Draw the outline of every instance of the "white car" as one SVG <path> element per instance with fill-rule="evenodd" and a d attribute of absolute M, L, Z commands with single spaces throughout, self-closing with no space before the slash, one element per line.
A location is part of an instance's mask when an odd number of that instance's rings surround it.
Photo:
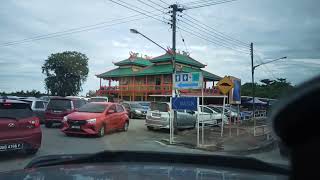
<path fill-rule="evenodd" d="M 212 108 L 208 106 L 203 105 L 199 105 L 200 109 L 199 117 L 200 123 L 203 123 L 207 125 L 217 125 L 221 124 L 222 118 L 225 125 L 229 123 L 228 118 L 226 115 L 221 116 L 223 114 L 216 111 Z M 195 114 L 197 117 L 198 112 L 196 110 Z"/>

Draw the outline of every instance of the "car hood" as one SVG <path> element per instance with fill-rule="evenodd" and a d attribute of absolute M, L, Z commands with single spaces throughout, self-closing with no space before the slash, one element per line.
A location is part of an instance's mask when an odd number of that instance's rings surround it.
<path fill-rule="evenodd" d="M 69 118 L 67 119 L 78 120 L 85 120 L 94 118 L 98 118 L 104 115 L 102 114 L 104 113 L 96 113 L 80 112 L 76 112 L 72 113 L 67 116 Z"/>
<path fill-rule="evenodd" d="M 0 173 L 0 178 L 5 179 L 19 180 L 22 179 L 72 179 L 76 180 L 95 179 L 163 179 L 197 179 L 198 176 L 203 177 L 206 179 L 217 179 L 226 180 L 237 179 L 241 180 L 250 179 L 286 179 L 286 176 L 274 174 L 260 173 L 255 173 L 251 171 L 247 171 L 214 167 L 206 167 L 179 165 L 170 165 L 147 163 L 106 163 L 103 165 L 95 165 L 91 164 L 83 165 L 69 165 L 49 167 L 45 167 L 16 171 L 12 172 Z"/>

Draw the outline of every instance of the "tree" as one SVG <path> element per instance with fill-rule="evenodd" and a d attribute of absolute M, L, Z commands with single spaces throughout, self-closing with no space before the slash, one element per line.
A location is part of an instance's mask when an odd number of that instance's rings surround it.
<path fill-rule="evenodd" d="M 76 95 L 82 90 L 81 86 L 86 80 L 89 72 L 88 65 L 88 59 L 85 54 L 73 51 L 64 51 L 66 52 L 52 54 L 46 59 L 44 64 L 42 67 L 42 73 L 46 75 L 45 82 L 46 89 L 50 91 L 51 95 L 66 96 L 72 95 Z"/>
<path fill-rule="evenodd" d="M 285 78 L 279 78 L 275 80 L 263 79 L 260 81 L 262 84 L 255 83 L 255 96 L 258 97 L 273 98 L 277 98 L 281 96 L 283 94 L 287 93 L 293 89 L 293 87 L 290 82 L 287 82 Z M 241 91 L 242 95 L 247 96 L 252 96 L 252 83 L 246 83 L 241 86 Z"/>

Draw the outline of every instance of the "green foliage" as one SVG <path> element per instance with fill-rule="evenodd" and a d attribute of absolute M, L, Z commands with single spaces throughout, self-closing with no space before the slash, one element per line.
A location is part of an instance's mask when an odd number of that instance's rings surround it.
<path fill-rule="evenodd" d="M 41 92 L 36 90 L 28 91 L 29 90 L 25 91 L 21 90 L 22 91 L 10 92 L 0 92 L 1 95 L 4 96 L 11 96 L 9 95 L 13 96 L 26 97 L 38 97 L 46 95 L 45 93 L 41 93 Z"/>
<path fill-rule="evenodd" d="M 287 80 L 283 78 L 279 78 L 275 80 L 264 79 L 260 80 L 261 84 L 255 83 L 255 96 L 257 97 L 274 98 L 278 98 L 285 94 L 289 92 L 294 88 L 291 84 L 292 83 L 285 81 Z M 252 83 L 246 83 L 241 86 L 241 95 L 246 96 L 252 96 Z"/>
<path fill-rule="evenodd" d="M 52 54 L 46 59 L 44 64 L 42 67 L 42 73 L 46 75 L 45 83 L 46 89 L 50 91 L 51 95 L 66 96 L 73 96 L 78 94 L 82 90 L 81 86 L 86 80 L 89 72 L 88 65 L 88 59 L 85 54 L 73 51 L 67 51 L 65 52 Z"/>

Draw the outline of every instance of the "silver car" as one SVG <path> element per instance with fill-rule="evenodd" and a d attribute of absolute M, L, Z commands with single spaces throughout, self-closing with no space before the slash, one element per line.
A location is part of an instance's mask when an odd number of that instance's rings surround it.
<path fill-rule="evenodd" d="M 146 125 L 149 130 L 156 129 L 170 129 L 169 124 L 170 114 L 171 108 L 170 103 L 162 102 L 151 102 L 150 108 L 151 109 L 147 111 L 146 121 Z M 181 129 L 194 128 L 196 124 L 196 116 L 195 116 L 193 111 L 182 110 L 177 112 L 177 123 L 176 121 L 175 126 L 177 129 Z"/>
<path fill-rule="evenodd" d="M 41 100 L 32 98 L 33 99 L 28 98 L 30 99 L 26 98 L 28 99 L 23 99 L 20 101 L 28 102 L 26 103 L 30 104 L 30 106 L 32 110 L 37 116 L 38 117 L 39 117 L 41 123 L 45 122 L 44 121 L 44 115 L 48 102 L 46 101 Z"/>

